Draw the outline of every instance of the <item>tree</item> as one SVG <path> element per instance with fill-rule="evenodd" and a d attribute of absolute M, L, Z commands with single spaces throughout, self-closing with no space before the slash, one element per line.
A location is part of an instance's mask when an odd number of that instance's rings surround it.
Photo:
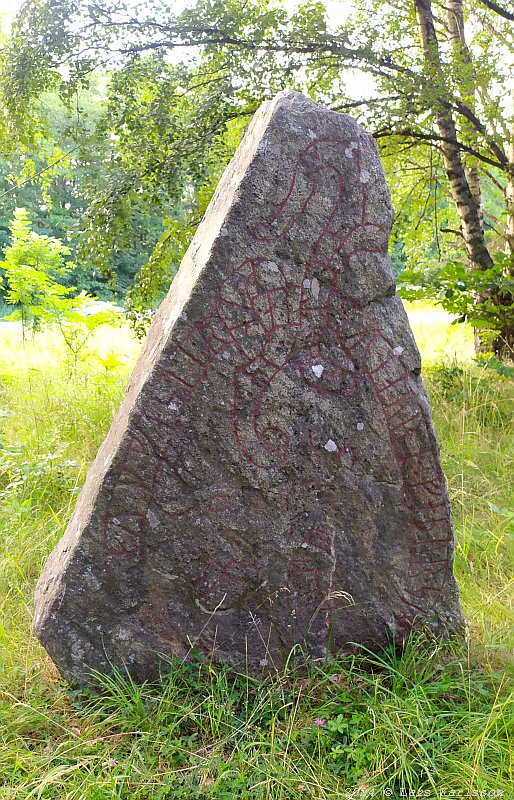
<path fill-rule="evenodd" d="M 506 356 L 514 352 L 513 298 L 509 288 L 514 242 L 514 160 L 512 111 L 504 106 L 512 71 L 509 60 L 514 52 L 512 14 L 506 4 L 489 0 L 449 0 L 443 4 L 424 0 L 400 0 L 392 7 L 383 0 L 356 0 L 356 12 L 342 25 L 331 24 L 321 2 L 307 2 L 291 16 L 279 5 L 257 0 L 245 3 L 199 0 L 194 7 L 175 14 L 168 3 L 155 0 L 137 11 L 115 0 L 83 5 L 74 0 L 27 0 L 19 17 L 12 44 L 5 54 L 3 86 L 8 131 L 34 117 L 36 134 L 41 136 L 41 121 L 30 100 L 43 90 L 58 85 L 69 94 L 86 79 L 94 65 L 115 58 L 116 66 L 104 131 L 119 136 L 111 178 L 98 192 L 96 208 L 108 215 L 102 227 L 93 202 L 87 237 L 97 247 L 113 232 L 120 237 L 128 210 L 139 202 L 138 192 L 153 203 L 160 187 L 182 204 L 201 186 L 210 151 L 221 143 L 230 121 L 250 114 L 260 100 L 282 88 L 301 88 L 340 111 L 351 111 L 375 134 L 386 162 L 395 156 L 402 170 L 413 154 L 416 162 L 431 160 L 438 193 L 449 196 L 457 224 L 441 226 L 435 233 L 439 249 L 452 236 L 466 259 L 471 301 L 462 316 L 476 318 L 484 307 L 495 353 Z M 375 84 L 372 96 L 350 96 L 343 85 L 348 67 L 368 74 Z M 195 46 L 199 54 L 193 64 L 170 64 L 169 52 Z M 493 189 L 503 208 L 496 221 L 484 203 Z M 71 69 L 63 81 L 62 64 Z"/>
<path fill-rule="evenodd" d="M 56 239 L 31 232 L 29 216 L 24 208 L 16 209 L 11 229 L 12 242 L 5 250 L 5 261 L 0 263 L 7 284 L 6 299 L 9 304 L 17 306 L 16 317 L 21 318 L 24 334 L 28 327 L 34 332 L 55 318 L 58 309 L 64 299 L 68 298 L 72 290 L 58 282 L 57 278 L 65 274 L 71 267 L 64 262 L 69 253 L 69 249 Z"/>
<path fill-rule="evenodd" d="M 105 171 L 104 165 L 111 162 L 115 143 L 100 130 L 99 121 L 105 112 L 104 99 L 105 76 L 101 73 L 90 80 L 90 88 L 78 91 L 71 107 L 67 107 L 55 92 L 48 92 L 38 98 L 40 113 L 46 120 L 47 132 L 43 139 L 24 149 L 4 142 L 5 155 L 0 154 L 0 248 L 8 243 L 10 221 L 16 207 L 27 208 L 35 232 L 63 240 L 70 248 L 75 268 L 63 278 L 66 285 L 74 285 L 105 300 L 123 298 L 136 273 L 149 256 L 163 232 L 161 214 L 144 208 L 134 209 L 126 221 L 123 248 L 106 251 L 103 270 L 86 246 L 79 252 L 81 220 L 100 184 Z"/>
<path fill-rule="evenodd" d="M 12 242 L 5 250 L 5 259 L 0 265 L 7 285 L 6 301 L 17 308 L 10 316 L 11 320 L 21 319 L 24 337 L 27 330 L 31 330 L 33 335 L 43 327 L 51 325 L 57 326 L 68 349 L 75 368 L 79 356 L 90 336 L 97 327 L 104 324 L 119 324 L 119 312 L 107 304 L 99 308 L 95 306 L 96 298 L 82 291 L 77 296 L 75 287 L 66 286 L 59 281 L 72 270 L 73 266 L 67 259 L 71 251 L 60 240 L 35 233 L 31 230 L 29 217 L 25 209 L 16 209 L 11 228 Z"/>
<path fill-rule="evenodd" d="M 448 0 L 445 26 L 454 68 L 451 75 L 445 75 L 444 68 L 431 0 L 414 0 L 419 33 L 422 44 L 425 76 L 433 82 L 436 91 L 431 104 L 451 194 L 460 219 L 460 232 L 465 246 L 470 272 L 473 276 L 477 295 L 475 305 L 485 312 L 488 324 L 496 318 L 503 323 L 492 344 L 496 352 L 514 355 L 514 320 L 508 320 L 508 311 L 514 309 L 514 279 L 514 266 L 511 259 L 514 254 L 514 241 L 511 235 L 513 209 L 509 199 L 514 179 L 514 167 L 500 143 L 477 116 L 478 94 L 480 87 L 485 94 L 488 86 L 480 86 L 474 61 L 464 35 L 463 0 Z M 507 186 L 505 190 L 507 219 L 505 227 L 505 246 L 510 259 L 498 262 L 499 270 L 494 270 L 495 263 L 485 240 L 480 180 L 477 162 L 480 145 L 479 136 L 505 173 Z M 455 120 L 457 113 L 461 118 L 462 131 L 459 137 Z M 462 153 L 461 141 L 467 142 L 467 153 Z M 455 85 L 451 95 L 448 90 L 452 77 Z M 476 273 L 487 273 L 487 283 L 481 275 Z"/>

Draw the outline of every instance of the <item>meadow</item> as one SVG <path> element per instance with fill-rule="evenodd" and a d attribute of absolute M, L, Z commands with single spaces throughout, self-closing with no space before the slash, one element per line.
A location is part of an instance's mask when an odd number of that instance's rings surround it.
<path fill-rule="evenodd" d="M 137 686 L 119 675 L 105 678 L 100 693 L 67 689 L 32 632 L 33 589 L 44 561 L 65 528 L 87 470 L 117 408 L 139 348 L 126 327 L 99 329 L 76 363 L 70 362 L 56 330 L 45 331 L 23 342 L 18 326 L 0 323 L 0 797 L 21 800 L 229 800 L 266 800 L 410 797 L 438 798 L 514 797 L 514 595 L 513 591 L 514 529 L 514 382 L 510 376 L 474 363 L 471 329 L 451 324 L 445 312 L 419 302 L 408 307 L 411 322 L 424 359 L 424 380 L 430 395 L 452 506 L 456 537 L 455 570 L 467 623 L 467 638 L 441 643 L 421 634 L 407 642 L 403 652 L 361 653 L 298 670 L 294 660 L 283 672 L 260 682 L 198 659 L 186 664 L 170 664 L 158 684 Z"/>

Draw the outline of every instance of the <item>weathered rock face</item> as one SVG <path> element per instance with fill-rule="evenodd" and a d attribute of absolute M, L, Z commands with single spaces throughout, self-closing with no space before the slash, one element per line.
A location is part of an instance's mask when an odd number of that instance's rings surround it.
<path fill-rule="evenodd" d="M 302 643 L 315 658 L 359 642 L 381 644 L 423 622 L 438 632 L 458 630 L 463 622 L 452 572 L 452 535 L 448 501 L 427 399 L 420 378 L 420 357 L 395 288 L 387 248 L 392 212 L 376 145 L 355 122 L 294 93 L 284 93 L 260 109 L 218 189 L 168 295 L 156 317 L 121 408 L 91 470 L 66 533 L 49 560 L 37 587 L 36 632 L 63 674 L 73 682 L 88 681 L 88 670 L 126 666 L 138 680 L 158 674 L 160 654 L 184 657 L 194 648 L 255 670 L 264 665 L 280 666 L 295 643 Z"/>

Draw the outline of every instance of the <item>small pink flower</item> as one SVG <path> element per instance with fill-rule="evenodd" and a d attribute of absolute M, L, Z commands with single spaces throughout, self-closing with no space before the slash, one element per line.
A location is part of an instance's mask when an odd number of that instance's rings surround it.
<path fill-rule="evenodd" d="M 314 719 L 314 725 L 318 727 L 325 727 L 326 725 L 326 720 L 323 719 L 318 717 Z"/>

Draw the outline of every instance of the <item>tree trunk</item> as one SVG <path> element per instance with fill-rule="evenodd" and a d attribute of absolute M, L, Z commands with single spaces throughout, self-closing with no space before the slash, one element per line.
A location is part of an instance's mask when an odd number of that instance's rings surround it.
<path fill-rule="evenodd" d="M 446 16 L 449 41 L 456 61 L 468 67 L 465 80 L 461 81 L 460 90 L 461 98 L 465 100 L 473 112 L 475 112 L 476 83 L 472 57 L 465 38 L 464 17 L 462 0 L 447 0 L 446 7 Z M 480 175 L 475 158 L 465 155 L 465 171 L 471 193 L 477 206 L 480 224 L 482 229 L 484 221 L 481 196 Z M 478 145 L 476 132 L 468 122 L 463 121 L 462 127 L 466 134 L 472 147 L 478 151 Z"/>
<path fill-rule="evenodd" d="M 438 132 L 442 138 L 441 149 L 452 196 L 460 219 L 460 225 L 465 245 L 468 264 L 470 269 L 488 270 L 494 263 L 485 240 L 481 207 L 479 179 L 472 170 L 467 172 L 461 156 L 455 123 L 449 102 L 445 100 L 447 91 L 432 10 L 431 0 L 414 0 L 419 33 L 423 49 L 426 75 L 439 87 L 438 98 L 433 105 Z M 448 30 L 452 46 L 458 49 L 458 57 L 472 61 L 465 40 L 461 0 L 448 0 Z M 514 359 L 514 327 L 507 318 L 495 341 L 483 342 L 475 331 L 475 345 L 478 352 L 493 350 L 498 357 Z M 507 190 L 508 219 L 507 242 L 510 254 L 514 253 L 514 169 L 512 169 Z M 487 300 L 499 306 L 511 303 L 513 298 L 501 295 L 498 291 L 492 291 L 490 295 L 478 298 L 479 303 Z M 511 163 L 514 167 L 514 137 L 511 146 Z"/>
<path fill-rule="evenodd" d="M 432 13 L 431 0 L 414 0 L 420 36 L 424 54 L 426 70 L 431 79 L 436 81 L 440 87 L 440 100 L 434 108 L 438 132 L 443 139 L 441 146 L 445 168 L 449 182 L 451 194 L 459 215 L 462 235 L 465 243 L 468 262 L 473 269 L 488 269 L 494 264 L 485 242 L 479 207 L 474 197 L 469 184 L 460 152 L 455 124 L 451 111 L 444 99 L 445 85 L 441 63 L 438 42 Z"/>
<path fill-rule="evenodd" d="M 509 149 L 509 161 L 510 171 L 508 177 L 506 188 L 506 207 L 507 213 L 505 253 L 514 259 L 514 89 L 512 95 L 512 105 L 513 119 L 510 144 Z"/>
<path fill-rule="evenodd" d="M 512 95 L 512 103 L 513 117 L 509 150 L 509 170 L 505 194 L 507 216 L 505 236 L 505 254 L 509 256 L 510 264 L 510 275 L 514 277 L 514 89 Z M 501 337 L 502 347 L 498 355 L 507 357 L 514 362 L 514 321 L 509 324 L 506 324 Z M 511 294 L 509 299 L 514 304 L 514 298 Z"/>

